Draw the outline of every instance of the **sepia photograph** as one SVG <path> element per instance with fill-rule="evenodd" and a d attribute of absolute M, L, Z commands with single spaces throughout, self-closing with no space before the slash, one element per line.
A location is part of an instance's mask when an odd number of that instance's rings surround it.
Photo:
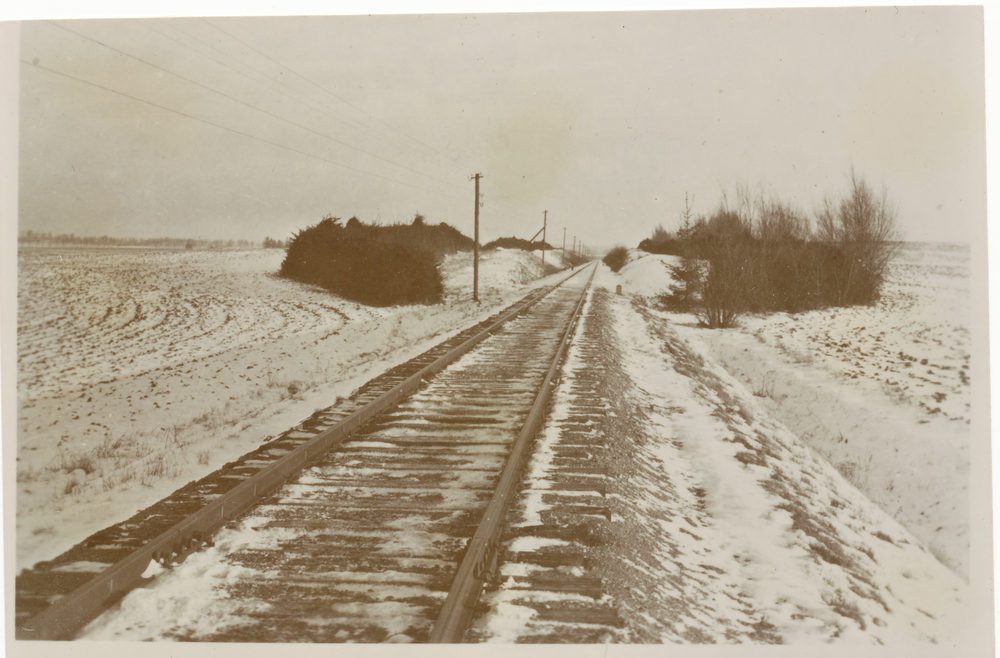
<path fill-rule="evenodd" d="M 371 13 L 360 3 L 276 17 L 272 8 L 148 8 L 19 16 L 2 24 L 5 108 L 2 309 L 5 634 L 11 656 L 126 651 L 130 642 L 152 642 L 155 652 L 275 644 L 584 645 L 593 651 L 712 646 L 740 656 L 786 644 L 826 655 L 994 655 L 994 628 L 987 268 L 987 36 L 984 6 L 697 7 L 418 5 Z"/>

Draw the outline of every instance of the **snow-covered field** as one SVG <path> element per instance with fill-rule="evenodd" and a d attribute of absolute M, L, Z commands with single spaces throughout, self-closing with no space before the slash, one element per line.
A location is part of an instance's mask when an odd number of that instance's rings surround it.
<path fill-rule="evenodd" d="M 472 302 L 472 255 L 459 253 L 445 260 L 446 300 L 445 304 L 376 309 L 341 300 L 321 290 L 276 278 L 284 250 L 192 251 L 108 249 L 22 249 L 19 253 L 18 296 L 17 570 L 56 556 L 96 530 L 126 518 L 185 484 L 206 474 L 344 396 L 375 375 L 414 356 L 464 326 L 472 325 L 523 294 L 522 288 L 544 274 L 539 256 L 517 251 L 484 252 L 480 259 L 480 305 Z M 550 265 L 559 255 L 549 253 L 546 260 Z"/>
<path fill-rule="evenodd" d="M 655 296 L 671 286 L 670 257 L 635 253 L 618 276 L 602 268 L 588 308 L 598 323 L 618 389 L 606 422 L 631 464 L 615 495 L 620 516 L 613 554 L 621 609 L 631 615 L 633 642 L 951 643 L 977 614 L 970 588 L 969 251 L 947 245 L 907 245 L 877 306 L 742 318 L 736 330 L 700 329 L 694 317 L 655 309 Z M 18 560 L 19 569 L 59 553 L 92 531 L 121 519 L 292 425 L 382 371 L 523 294 L 523 285 L 543 275 L 538 257 L 515 251 L 487 254 L 480 273 L 482 306 L 470 302 L 471 264 L 467 254 L 446 261 L 447 304 L 371 310 L 271 276 L 282 253 L 262 251 L 211 254 L 22 251 L 19 309 Z M 80 286 L 91 257 L 129 280 L 109 275 Z M 572 383 L 573 369 L 591 367 L 571 353 L 562 388 Z M 121 290 L 132 280 L 132 300 L 155 312 L 133 310 Z M 190 260 L 172 281 L 168 263 L 181 263 Z M 231 332 L 222 316 L 242 328 Z"/>
<path fill-rule="evenodd" d="M 685 339 L 676 324 L 631 297 L 595 293 L 608 326 L 608 379 L 623 387 L 611 401 L 609 433 L 630 439 L 618 453 L 624 461 L 615 489 L 615 543 L 607 559 L 625 585 L 613 588 L 637 641 L 683 643 L 740 643 L 904 645 L 916 642 L 949 645 L 968 632 L 970 601 L 968 586 L 924 550 L 913 536 L 848 483 L 834 469 L 772 416 L 765 404 L 714 361 L 704 345 Z M 596 284 L 612 292 L 617 278 L 603 270 Z"/>
<path fill-rule="evenodd" d="M 701 329 L 692 314 L 658 313 L 675 324 L 681 336 L 702 348 L 745 385 L 774 416 L 838 470 L 862 492 L 924 542 L 939 559 L 964 578 L 969 579 L 970 502 L 969 479 L 970 457 L 970 252 L 967 245 L 907 243 L 893 265 L 880 302 L 874 306 L 830 309 L 794 314 L 741 316 L 738 329 Z M 626 292 L 652 303 L 656 295 L 672 285 L 668 267 L 678 259 L 634 251 L 619 277 Z"/>

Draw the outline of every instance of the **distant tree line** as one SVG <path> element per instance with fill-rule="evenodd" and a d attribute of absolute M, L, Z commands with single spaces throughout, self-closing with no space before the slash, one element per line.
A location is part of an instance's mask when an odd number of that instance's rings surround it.
<path fill-rule="evenodd" d="M 194 249 L 244 249 L 258 247 L 261 243 L 244 239 L 232 240 L 207 240 L 187 238 L 129 238 L 106 236 L 79 236 L 72 233 L 66 234 L 54 234 L 50 232 L 38 232 L 29 230 L 18 235 L 19 244 L 43 246 L 77 246 L 175 248 Z M 285 248 L 285 241 L 268 238 L 263 241 L 264 248 Z"/>
<path fill-rule="evenodd" d="M 713 215 L 694 217 L 687 199 L 680 229 L 672 233 L 659 226 L 651 237 L 641 242 L 639 248 L 652 253 L 678 255 L 683 260 L 672 269 L 677 286 L 659 300 L 667 308 L 695 312 L 704 326 L 730 327 L 742 312 L 796 312 L 825 307 L 870 304 L 878 301 L 891 261 L 898 252 L 897 212 L 884 187 L 878 194 L 869 183 L 852 169 L 847 193 L 839 197 L 827 197 L 816 214 L 815 227 L 804 213 L 776 196 L 738 184 L 732 197 L 724 193 Z"/>
<path fill-rule="evenodd" d="M 527 251 L 542 250 L 552 251 L 555 250 L 553 246 L 543 241 L 529 241 L 523 238 L 511 237 L 503 237 L 492 241 L 483 245 L 483 249 L 487 250 L 499 248 L 506 249 L 519 249 Z"/>

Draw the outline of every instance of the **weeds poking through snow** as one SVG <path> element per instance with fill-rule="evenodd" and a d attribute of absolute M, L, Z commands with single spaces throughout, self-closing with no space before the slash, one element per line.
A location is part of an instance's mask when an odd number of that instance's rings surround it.
<path fill-rule="evenodd" d="M 857 460 L 846 460 L 835 465 L 836 470 L 848 481 L 856 488 L 862 491 L 867 490 L 871 474 L 873 462 L 873 454 L 869 452 L 867 456 Z"/>
<path fill-rule="evenodd" d="M 64 471 L 71 473 L 77 470 L 82 470 L 85 474 L 89 474 L 97 470 L 97 464 L 92 454 L 85 453 L 81 451 L 77 451 L 68 455 L 64 455 L 62 460 L 58 466 L 54 467 L 54 471 Z"/>
<path fill-rule="evenodd" d="M 167 471 L 165 460 L 162 455 L 154 459 L 151 463 L 147 464 L 145 469 L 141 477 L 140 482 L 143 486 L 150 486 L 156 481 L 164 476 Z"/>
<path fill-rule="evenodd" d="M 774 399 L 774 371 L 768 371 L 763 374 L 759 380 L 752 385 L 752 392 L 754 396 Z"/>

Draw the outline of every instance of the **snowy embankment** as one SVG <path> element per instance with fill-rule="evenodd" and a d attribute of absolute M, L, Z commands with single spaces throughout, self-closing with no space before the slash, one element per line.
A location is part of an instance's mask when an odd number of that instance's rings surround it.
<path fill-rule="evenodd" d="M 444 262 L 445 304 L 372 309 L 331 296 L 321 290 L 276 278 L 284 251 L 195 252 L 140 250 L 35 249 L 19 252 L 18 313 L 17 571 L 55 556 L 97 530 L 128 517 L 185 484 L 203 476 L 349 393 L 366 381 L 523 296 L 524 287 L 543 276 L 540 256 L 520 251 L 499 250 L 481 253 L 478 305 L 472 298 L 472 254 L 450 255 Z"/>
<path fill-rule="evenodd" d="M 621 544 L 610 558 L 627 558 L 617 577 L 632 585 L 614 590 L 635 634 L 644 641 L 905 644 L 915 642 L 952 643 L 969 631 L 970 597 L 967 585 L 922 548 L 918 540 L 841 477 L 837 471 L 773 417 L 759 399 L 714 362 L 704 345 L 686 340 L 673 321 L 646 306 L 642 298 L 608 293 L 602 304 L 610 328 L 607 361 L 622 374 L 609 417 L 622 426 L 612 433 L 630 436 L 629 449 L 621 452 L 623 480 L 614 484 L 619 504 L 614 535 Z M 602 268 L 597 284 L 611 291 L 622 279 Z"/>
<path fill-rule="evenodd" d="M 553 396 L 553 410 L 525 472 L 533 485 L 513 516 L 522 526 L 538 524 L 549 477 L 560 472 L 555 450 L 563 431 L 579 433 L 581 420 L 575 403 L 580 391 L 603 398 L 600 420 L 585 423 L 604 448 L 594 456 L 595 467 L 608 469 L 607 496 L 611 514 L 588 553 L 587 569 L 602 579 L 606 603 L 613 604 L 623 622 L 617 641 L 632 643 L 849 644 L 860 654 L 865 646 L 941 645 L 956 655 L 967 653 L 965 642 L 983 619 L 975 617 L 969 586 L 925 550 L 916 538 L 844 479 L 834 468 L 780 423 L 756 397 L 713 360 L 703 344 L 685 340 L 672 320 L 647 305 L 645 296 L 613 293 L 620 282 L 635 284 L 627 270 L 619 277 L 601 266 Z M 546 631 L 546 618 L 518 601 L 524 593 L 513 577 L 523 575 L 524 563 L 506 563 L 502 567 L 500 588 L 487 596 L 491 611 L 477 622 L 477 630 L 488 642 L 527 640 Z M 560 604 L 571 604 L 580 594 L 567 592 L 556 596 Z M 643 263 L 651 275 L 663 268 L 655 258 Z"/>
<path fill-rule="evenodd" d="M 693 315 L 650 311 L 656 316 L 670 321 L 687 342 L 719 363 L 754 395 L 757 402 L 876 504 L 902 524 L 940 560 L 965 579 L 969 579 L 970 507 L 969 248 L 955 245 L 907 244 L 894 264 L 880 302 L 874 306 L 827 309 L 803 313 L 742 316 L 736 329 L 699 328 Z M 679 259 L 633 251 L 618 278 L 627 294 L 652 306 L 656 296 L 673 285 L 668 268 Z"/>

